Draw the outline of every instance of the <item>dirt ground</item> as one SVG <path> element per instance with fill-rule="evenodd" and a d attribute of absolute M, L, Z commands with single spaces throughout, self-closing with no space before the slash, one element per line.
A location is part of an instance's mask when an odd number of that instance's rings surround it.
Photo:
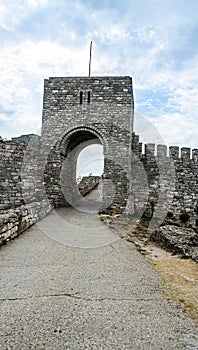
<path fill-rule="evenodd" d="M 198 264 L 194 261 L 190 259 L 185 259 L 180 255 L 165 251 L 152 242 L 150 240 L 150 235 L 140 224 L 134 228 L 134 224 L 127 219 L 122 217 L 113 218 L 105 216 L 101 219 L 120 234 L 122 238 L 132 242 L 136 245 L 138 250 L 150 261 L 160 277 L 161 281 L 161 285 L 167 298 L 177 300 L 183 307 L 193 322 L 197 331 L 198 331 Z"/>

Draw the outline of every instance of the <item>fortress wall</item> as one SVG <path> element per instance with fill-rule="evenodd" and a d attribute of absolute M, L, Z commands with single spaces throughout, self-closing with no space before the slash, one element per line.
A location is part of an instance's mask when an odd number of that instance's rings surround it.
<path fill-rule="evenodd" d="M 96 176 L 90 175 L 88 176 L 84 176 L 78 185 L 79 193 L 80 191 L 81 196 L 85 196 L 91 192 L 99 183 L 101 179 L 101 176 Z"/>
<path fill-rule="evenodd" d="M 198 181 L 198 149 L 191 150 L 186 147 L 180 149 L 176 146 L 157 145 L 153 144 L 142 145 L 139 141 L 139 136 L 132 132 L 134 116 L 134 107 L 132 77 L 53 77 L 45 80 L 44 87 L 42 125 L 42 135 L 24 135 L 5 142 L 0 136 L 0 214 L 5 216 L 0 219 L 0 232 L 5 240 L 19 233 L 40 218 L 37 208 L 43 208 L 41 217 L 47 213 L 51 208 L 71 204 L 80 195 L 76 182 L 76 165 L 78 154 L 87 144 L 99 143 L 103 145 L 104 156 L 103 193 L 104 210 L 111 213 L 115 210 L 120 213 L 137 214 L 141 219 L 142 215 L 150 220 L 156 220 L 158 224 L 165 223 L 194 227 L 198 225 L 197 185 Z"/>
<path fill-rule="evenodd" d="M 146 173 L 147 179 L 147 186 L 139 181 L 139 192 L 143 191 L 146 189 L 148 193 L 147 203 L 144 214 L 149 217 L 151 217 L 155 211 L 158 218 L 166 212 L 163 222 L 180 225 L 198 227 L 198 205 L 197 201 L 198 185 L 198 149 L 191 150 L 190 148 L 182 147 L 180 150 L 178 146 L 170 146 L 168 149 L 166 145 L 147 144 L 143 148 L 141 143 L 139 143 L 139 139 L 136 134 L 133 141 L 133 158 L 136 159 L 134 186 L 136 186 L 137 178 L 144 176 L 141 174 Z M 137 167 L 140 162 L 143 166 L 143 170 Z M 192 159 L 190 156 L 192 153 Z"/>
<path fill-rule="evenodd" d="M 36 148 L 28 149 L 29 142 L 39 141 L 39 136 L 30 134 L 32 135 L 26 135 L 7 141 L 0 140 L 0 210 L 4 210 L 18 207 L 22 205 L 42 200 L 44 196 L 37 196 L 41 191 L 41 185 L 42 179 L 39 179 L 38 175 L 40 158 L 35 155 L 38 154 L 38 144 Z"/>
<path fill-rule="evenodd" d="M 21 169 L 23 160 L 23 156 L 26 148 L 26 143 L 18 143 L 14 141 L 1 141 L 0 144 L 0 210 L 5 209 L 14 208 L 25 203 L 22 196 L 21 185 Z"/>
<path fill-rule="evenodd" d="M 0 246 L 12 239 L 13 239 L 44 217 L 51 211 L 51 207 L 47 199 L 40 202 L 36 202 L 21 206 L 15 209 L 10 209 L 5 211 L 1 211 L 0 218 Z"/>
<path fill-rule="evenodd" d="M 41 190 L 40 181 L 37 173 L 39 168 L 39 159 L 34 158 L 38 150 L 38 147 L 32 149 L 28 150 L 28 143 L 32 140 L 39 140 L 39 137 L 35 135 L 25 135 L 8 141 L 3 141 L 0 137 L 0 245 L 1 245 L 14 238 L 45 216 L 51 211 L 51 205 L 47 199 L 43 199 L 43 195 L 40 196 Z"/>
<path fill-rule="evenodd" d="M 197 197 L 198 175 L 198 149 L 191 150 L 185 147 L 180 149 L 176 146 L 170 146 L 160 145 L 148 144 L 143 147 L 137 135 L 133 135 L 132 186 L 135 212 L 141 215 L 143 214 L 149 218 L 155 215 L 158 219 L 162 218 L 164 222 L 186 226 L 198 227 L 198 208 Z M 0 140 L 0 210 L 2 215 L 6 210 L 15 209 L 24 205 L 39 203 L 49 198 L 51 204 L 56 203 L 57 207 L 62 201 L 58 196 L 53 185 L 53 191 L 46 194 L 43 185 L 43 179 L 59 184 L 59 180 L 57 176 L 57 166 L 59 174 L 61 162 L 57 162 L 57 158 L 53 159 L 53 152 L 49 154 L 50 159 L 45 167 L 44 179 L 42 174 L 43 168 L 42 157 L 36 157 L 39 148 L 37 143 L 36 153 L 28 149 L 28 144 L 34 135 L 25 135 L 25 136 L 6 141 Z M 21 172 L 25 162 L 25 171 Z M 40 137 L 35 136 L 37 142 Z M 119 181 L 119 175 L 116 180 Z"/>

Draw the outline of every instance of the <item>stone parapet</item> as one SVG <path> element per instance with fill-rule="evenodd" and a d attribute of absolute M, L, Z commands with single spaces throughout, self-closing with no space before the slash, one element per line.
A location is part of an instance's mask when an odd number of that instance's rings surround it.
<path fill-rule="evenodd" d="M 152 215 L 157 215 L 160 223 L 177 224 L 181 226 L 194 227 L 198 227 L 198 204 L 197 200 L 198 190 L 198 149 L 191 149 L 187 147 L 182 147 L 181 149 L 177 146 L 172 146 L 149 144 L 143 146 L 144 152 L 140 152 L 143 144 L 139 143 L 139 150 L 137 142 L 138 138 L 134 137 L 133 150 L 136 157 L 136 163 L 132 158 L 132 168 L 134 168 L 133 184 L 134 192 L 137 198 L 135 203 L 137 208 L 141 207 L 145 207 L 144 215 L 148 216 L 151 220 Z M 147 199 L 141 194 L 148 191 Z M 142 167 L 136 164 L 142 163 Z M 145 176 L 146 180 L 142 181 Z"/>
<path fill-rule="evenodd" d="M 101 179 L 101 176 L 84 176 L 78 185 L 79 193 L 80 191 L 81 196 L 85 196 L 93 190 L 99 183 Z"/>
<path fill-rule="evenodd" d="M 0 218 L 0 245 L 2 245 L 13 239 L 44 217 L 51 211 L 52 207 L 46 199 L 41 202 L 36 202 L 26 205 L 21 206 L 15 209 L 11 209 L 6 211 L 1 211 Z"/>

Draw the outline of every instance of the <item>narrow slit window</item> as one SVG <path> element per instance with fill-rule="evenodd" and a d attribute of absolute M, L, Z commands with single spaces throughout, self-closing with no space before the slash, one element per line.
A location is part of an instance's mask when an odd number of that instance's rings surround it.
<path fill-rule="evenodd" d="M 84 92 L 80 91 L 80 104 L 82 104 L 83 100 L 83 93 Z"/>
<path fill-rule="evenodd" d="M 88 98 L 87 102 L 90 103 L 91 97 L 90 91 L 88 91 Z"/>

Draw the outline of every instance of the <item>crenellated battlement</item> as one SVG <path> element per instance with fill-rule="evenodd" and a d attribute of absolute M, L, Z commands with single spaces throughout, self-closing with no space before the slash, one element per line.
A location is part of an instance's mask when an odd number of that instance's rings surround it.
<path fill-rule="evenodd" d="M 158 215 L 161 215 L 162 208 L 168 216 L 164 219 L 171 223 L 176 223 L 181 225 L 198 226 L 198 220 L 197 188 L 198 180 L 198 149 L 192 149 L 188 147 L 170 146 L 160 144 L 158 145 L 153 143 L 143 144 L 139 141 L 139 136 L 134 134 L 133 135 L 132 150 L 135 156 L 136 163 L 133 161 L 132 167 L 135 167 L 134 174 L 134 188 L 137 187 L 137 181 L 136 176 L 139 180 L 143 178 L 143 172 L 145 172 L 147 180 L 147 185 L 142 185 L 140 180 L 138 185 L 142 192 L 148 191 L 148 198 L 145 212 L 147 216 L 152 216 L 155 209 L 159 204 L 160 195 L 163 199 L 161 203 L 161 211 L 159 210 Z M 141 166 L 138 166 L 138 160 L 142 165 L 144 170 L 142 171 Z M 141 202 L 138 198 L 137 204 L 140 208 Z"/>
<path fill-rule="evenodd" d="M 170 146 L 159 144 L 152 143 L 144 144 L 140 142 L 139 141 L 139 136 L 133 133 L 133 140 L 132 149 L 135 154 L 141 156 L 148 158 L 150 157 L 165 158 L 170 158 L 174 160 L 193 161 L 193 162 L 198 164 L 198 149 L 192 149 L 188 147 Z"/>

